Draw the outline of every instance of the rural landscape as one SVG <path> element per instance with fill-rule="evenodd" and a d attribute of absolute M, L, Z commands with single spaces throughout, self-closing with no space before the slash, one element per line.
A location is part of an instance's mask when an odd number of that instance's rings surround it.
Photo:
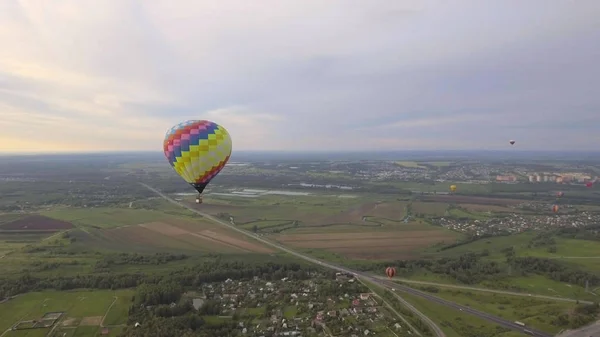
<path fill-rule="evenodd" d="M 0 162 L 0 336 L 24 336 L 88 337 L 97 336 L 439 336 L 458 337 L 565 336 L 600 319 L 600 191 L 595 183 L 600 175 L 600 162 L 567 157 L 557 160 L 470 154 L 424 154 L 386 154 L 379 157 L 337 154 L 302 155 L 241 153 L 232 160 L 204 192 L 204 203 L 195 204 L 196 193 L 155 153 L 25 156 L 4 157 Z M 469 310 L 486 313 L 517 326 L 502 325 Z M 390 281 L 385 273 L 387 266 L 397 271 Z"/>

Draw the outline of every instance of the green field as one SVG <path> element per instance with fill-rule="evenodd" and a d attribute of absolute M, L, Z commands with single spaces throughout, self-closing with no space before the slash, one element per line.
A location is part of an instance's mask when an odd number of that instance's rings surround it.
<path fill-rule="evenodd" d="M 128 310 L 134 291 L 130 290 L 102 291 L 98 290 L 95 291 L 56 291 L 34 292 L 21 295 L 0 305 L 0 330 L 3 331 L 9 328 L 19 321 L 40 319 L 47 312 L 64 312 L 63 316 L 58 323 L 59 329 L 69 331 L 74 336 L 91 337 L 96 335 L 102 321 L 104 326 L 120 326 L 126 323 Z M 48 333 L 49 329 L 44 328 L 27 331 L 10 331 L 4 336 L 44 336 Z"/>
<path fill-rule="evenodd" d="M 439 291 L 434 293 L 435 296 L 441 297 L 466 306 L 498 316 L 510 321 L 520 321 L 539 330 L 555 333 L 559 332 L 563 328 L 552 323 L 554 318 L 563 313 L 568 313 L 577 305 L 573 303 L 543 300 L 529 297 L 522 297 L 464 290 L 453 290 L 437 288 Z"/>
<path fill-rule="evenodd" d="M 456 247 L 445 250 L 439 254 L 445 256 L 462 254 L 466 252 L 480 252 L 486 249 L 489 253 L 488 259 L 504 259 L 503 249 L 513 247 L 516 251 L 517 256 L 530 256 L 557 259 L 570 263 L 582 263 L 586 267 L 591 267 L 595 265 L 594 261 L 600 254 L 600 241 L 573 239 L 554 237 L 555 243 L 557 250 L 555 254 L 548 251 L 548 246 L 528 247 L 531 240 L 535 238 L 536 233 L 530 232 L 523 233 L 507 236 L 500 236 L 489 238 L 485 238 Z M 595 262 L 599 262 L 596 266 L 600 272 L 600 261 Z"/>
<path fill-rule="evenodd" d="M 111 228 L 132 225 L 148 222 L 160 221 L 167 219 L 173 216 L 162 211 L 139 209 L 113 208 L 64 208 L 41 212 L 40 214 L 53 218 L 70 222 L 77 226 L 83 226 L 101 228 Z"/>
<path fill-rule="evenodd" d="M 467 335 L 472 336 L 498 336 L 507 330 L 485 320 L 436 303 L 434 303 L 420 297 L 400 292 L 396 292 L 403 298 L 412 304 L 416 308 L 431 319 L 443 330 L 447 337 L 463 337 Z"/>

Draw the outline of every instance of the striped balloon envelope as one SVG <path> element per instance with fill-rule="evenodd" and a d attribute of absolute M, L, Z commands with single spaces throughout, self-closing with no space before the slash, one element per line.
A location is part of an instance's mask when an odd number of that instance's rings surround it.
<path fill-rule="evenodd" d="M 232 141 L 230 135 L 224 127 L 210 121 L 204 120 L 189 120 L 173 126 L 166 134 L 164 140 L 164 153 L 169 163 L 174 169 L 185 181 L 191 185 L 201 194 L 210 181 L 224 168 L 230 157 L 232 150 Z M 198 198 L 196 202 L 200 202 Z"/>

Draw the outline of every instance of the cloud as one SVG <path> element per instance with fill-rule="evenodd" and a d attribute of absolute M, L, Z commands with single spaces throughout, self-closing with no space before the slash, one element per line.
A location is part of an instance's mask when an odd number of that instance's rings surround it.
<path fill-rule="evenodd" d="M 185 119 L 210 119 L 225 126 L 233 134 L 235 150 L 384 149 L 505 148 L 507 139 L 515 138 L 522 149 L 597 149 L 597 126 L 600 121 L 600 46 L 595 42 L 600 40 L 600 1 L 548 2 L 544 0 L 487 2 L 474 0 L 456 2 L 436 1 L 291 1 L 266 0 L 258 3 L 239 0 L 209 1 L 57 0 L 50 3 L 23 0 L 0 3 L 0 130 L 3 151 L 29 151 L 160 150 L 165 130 Z"/>

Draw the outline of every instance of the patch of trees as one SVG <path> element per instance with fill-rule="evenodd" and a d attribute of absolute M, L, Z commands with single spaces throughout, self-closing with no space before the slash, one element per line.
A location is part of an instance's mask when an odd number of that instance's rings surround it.
<path fill-rule="evenodd" d="M 509 264 L 516 267 L 523 272 L 527 273 L 528 272 L 543 275 L 557 281 L 586 286 L 586 280 L 589 284 L 594 286 L 600 284 L 600 279 L 597 275 L 568 266 L 554 260 L 534 257 L 513 257 L 508 260 Z"/>
<path fill-rule="evenodd" d="M 600 224 L 594 224 L 583 227 L 577 228 L 560 228 L 553 232 L 555 235 L 566 238 L 587 240 L 591 240 L 600 241 Z"/>
<path fill-rule="evenodd" d="M 564 313 L 557 316 L 552 322 L 554 325 L 567 327 L 573 329 L 586 325 L 595 321 L 600 313 L 600 305 L 597 303 L 593 304 L 577 305 L 574 310 L 570 313 Z"/>
<path fill-rule="evenodd" d="M 395 265 L 398 275 L 408 275 L 414 272 L 425 270 L 434 273 L 447 275 L 465 284 L 475 284 L 487 280 L 494 280 L 504 273 L 501 264 L 495 261 L 488 261 L 482 258 L 486 253 L 475 253 L 470 252 L 454 257 L 446 257 L 434 260 L 400 260 L 388 262 L 369 264 L 357 264 L 354 268 L 364 271 L 380 271 L 382 275 L 386 267 Z"/>
<path fill-rule="evenodd" d="M 178 301 L 183 293 L 183 287 L 179 284 L 167 281 L 163 281 L 156 284 L 141 284 L 136 290 L 134 305 L 147 305 L 169 304 Z"/>
<path fill-rule="evenodd" d="M 533 238 L 532 238 L 528 244 L 528 248 L 531 248 L 547 246 L 552 246 L 556 244 L 556 240 L 554 238 L 554 234 L 551 232 L 543 232 L 538 234 Z"/>
<path fill-rule="evenodd" d="M 447 275 L 465 284 L 472 284 L 496 277 L 503 272 L 503 271 L 498 262 L 494 261 L 489 261 L 483 260 L 479 254 L 471 253 L 467 253 L 455 258 L 444 258 L 437 260 L 426 268 L 434 273 Z"/>
<path fill-rule="evenodd" d="M 125 328 L 119 336 L 124 337 L 205 337 L 236 336 L 228 334 L 227 324 L 223 324 L 223 326 L 207 325 L 200 316 L 192 314 L 174 317 L 154 317 L 150 319 L 143 320 L 143 324 L 137 327 L 129 325 Z M 232 328 L 233 323 L 229 323 L 229 328 Z M 200 327 L 203 330 L 199 331 Z"/>
<path fill-rule="evenodd" d="M 27 269 L 28 271 L 39 272 L 50 270 L 58 269 L 62 266 L 72 266 L 77 265 L 80 263 L 76 260 L 71 260 L 73 261 L 54 262 L 50 262 L 34 261 L 29 265 L 33 268 Z"/>
<path fill-rule="evenodd" d="M 122 265 L 157 265 L 166 264 L 173 261 L 186 260 L 189 256 L 182 254 L 158 253 L 152 255 L 148 255 L 133 253 L 121 253 L 119 254 L 114 254 L 103 257 L 100 261 L 97 261 L 94 267 L 96 271 L 108 271 L 109 266 Z"/>

